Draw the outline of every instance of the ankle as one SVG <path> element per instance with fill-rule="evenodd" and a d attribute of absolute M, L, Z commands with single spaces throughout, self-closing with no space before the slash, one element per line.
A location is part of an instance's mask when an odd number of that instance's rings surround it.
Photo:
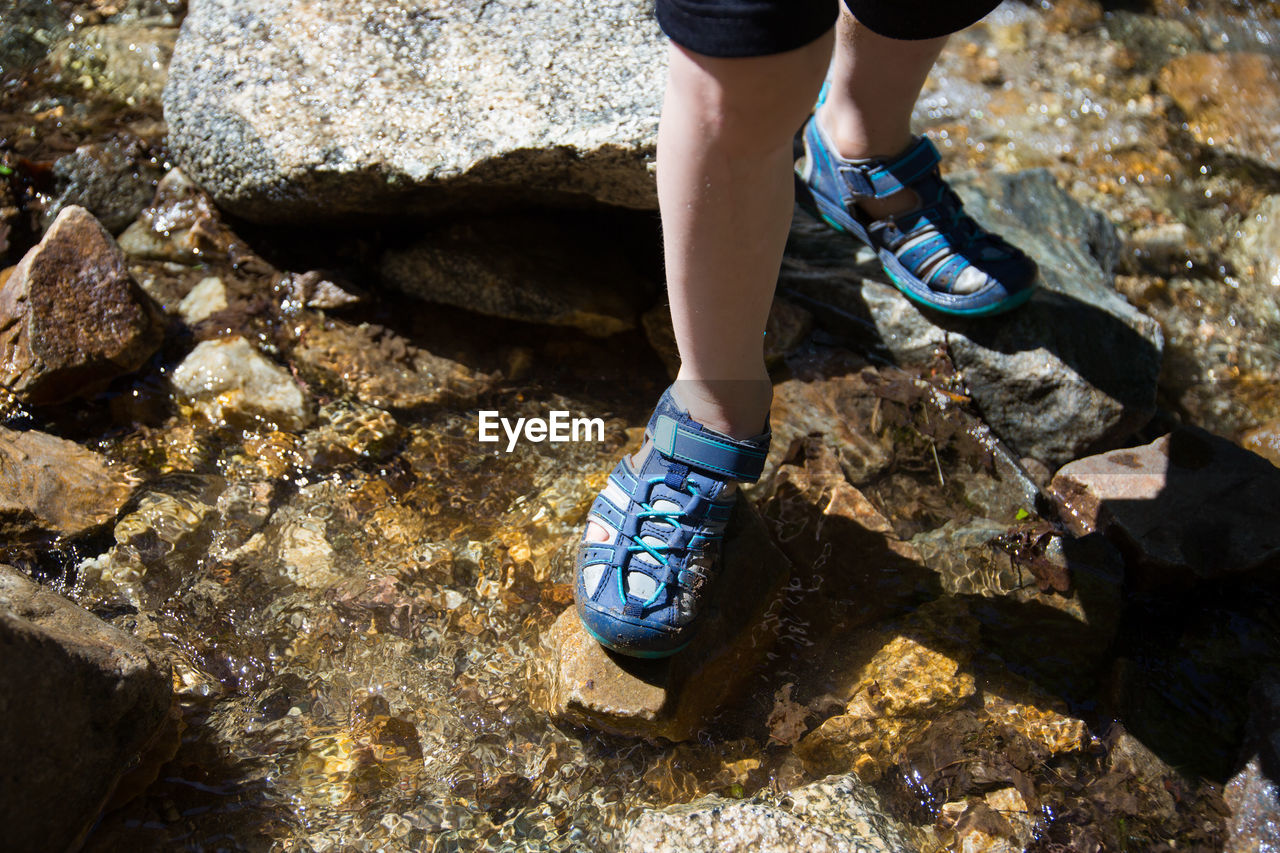
<path fill-rule="evenodd" d="M 871 133 L 864 122 L 855 117 L 857 113 L 847 110 L 837 112 L 830 101 L 817 108 L 816 117 L 820 128 L 836 154 L 845 160 L 893 159 L 907 150 L 914 140 L 908 127 L 888 132 Z"/>
<path fill-rule="evenodd" d="M 678 405 L 687 410 L 692 418 L 706 427 L 736 440 L 752 439 L 764 432 L 772 397 L 772 382 L 767 377 L 761 380 L 706 380 L 679 378 L 674 385 L 672 393 Z"/>

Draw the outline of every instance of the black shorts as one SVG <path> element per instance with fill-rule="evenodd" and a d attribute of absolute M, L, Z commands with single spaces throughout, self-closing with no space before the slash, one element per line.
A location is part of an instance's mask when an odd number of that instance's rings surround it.
<path fill-rule="evenodd" d="M 719 57 L 742 57 L 768 55 L 797 48 L 816 39 L 833 26 L 838 14 L 840 0 L 656 0 L 657 21 L 670 39 L 682 47 L 700 54 Z M 932 38 L 953 33 L 979 20 L 998 5 L 1000 0 L 842 0 L 861 24 L 888 38 L 911 40 Z"/>

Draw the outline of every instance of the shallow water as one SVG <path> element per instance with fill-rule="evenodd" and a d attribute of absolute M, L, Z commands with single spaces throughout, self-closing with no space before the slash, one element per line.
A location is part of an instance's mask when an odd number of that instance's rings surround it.
<path fill-rule="evenodd" d="M 183 721 L 182 746 L 143 795 L 104 817 L 88 850 L 608 850 L 640 810 L 715 793 L 735 798 L 820 777 L 820 762 L 801 760 L 796 741 L 839 715 L 860 674 L 886 645 L 906 636 L 951 662 L 974 693 L 941 705 L 930 725 L 887 726 L 867 748 L 876 784 L 892 809 L 934 847 L 955 843 L 942 826 L 946 803 L 1014 787 L 1033 796 L 1027 849 L 1221 849 L 1221 784 L 1233 768 L 1245 712 L 1241 688 L 1279 659 L 1275 582 L 1251 577 L 1156 600 L 1113 601 L 1121 632 L 1089 667 L 1020 649 L 1027 631 L 1060 627 L 1030 569 L 985 542 L 1032 532 L 1038 510 L 998 468 L 963 407 L 936 403 L 963 388 L 944 368 L 902 371 L 808 343 L 776 378 L 802 385 L 869 369 L 874 381 L 844 399 L 847 423 L 881 453 L 853 479 L 899 540 L 926 546 L 934 533 L 957 562 L 928 572 L 861 528 L 830 517 L 816 478 L 832 449 L 803 444 L 755 498 L 795 568 L 776 618 L 780 637 L 749 685 L 694 741 L 678 745 L 617 738 L 549 723 L 540 665 L 544 634 L 572 598 L 564 552 L 614 459 L 631 443 L 666 379 L 660 360 L 636 331 L 603 340 L 379 296 L 375 305 L 332 312 L 344 330 L 366 321 L 381 329 L 380 363 L 397 364 L 413 344 L 497 379 L 463 404 L 370 405 L 357 382 L 300 365 L 295 349 L 325 318 L 289 299 L 276 268 L 301 271 L 296 237 L 240 226 L 199 264 L 138 263 L 159 292 L 181 293 L 215 273 L 249 296 L 209 323 L 171 336 L 150 367 L 87 404 L 34 414 L 8 407 L 5 422 L 70 436 L 143 471 L 149 482 L 109 536 L 0 552 L 96 612 L 174 655 Z M 1078 197 L 1103 209 L 1130 239 L 1147 227 L 1181 222 L 1192 239 L 1159 258 L 1134 241 L 1123 266 L 1125 294 L 1165 324 L 1169 366 L 1161 389 L 1167 420 L 1179 416 L 1228 435 L 1278 418 L 1275 291 L 1240 279 L 1228 258 L 1233 230 L 1280 181 L 1274 168 L 1195 141 L 1152 81 L 1173 52 L 1204 49 L 1277 53 L 1274 5 L 1209 7 L 1170 15 L 1186 44 L 1153 38 L 1154 16 L 1119 10 L 1082 20 L 1008 3 L 987 23 L 955 39 L 916 110 L 954 169 L 1048 167 Z M 36 75 L 6 80 L 0 105 L 0 153 L 31 213 L 52 191 L 49 164 L 85 140 L 140 139 L 147 158 L 167 168 L 157 112 L 117 107 Z M 260 424 L 209 424 L 171 400 L 166 376 L 195 341 L 240 332 L 291 365 L 321 405 L 318 425 L 295 435 Z M 512 455 L 475 442 L 475 410 L 527 416 L 558 408 L 607 421 L 605 442 L 524 446 Z M 1033 708 L 1089 724 L 1081 744 L 1055 753 L 1024 732 L 1000 728 L 991 709 L 1016 696 Z M 1183 776 L 1131 772 L 1118 760 L 1119 722 Z M 345 246 L 309 263 L 342 265 L 361 286 L 361 246 Z M 6 264 L 37 237 L 28 219 L 19 219 Z M 798 406 L 776 418 L 799 429 L 809 416 Z M 977 524 L 971 549 L 954 530 Z"/>

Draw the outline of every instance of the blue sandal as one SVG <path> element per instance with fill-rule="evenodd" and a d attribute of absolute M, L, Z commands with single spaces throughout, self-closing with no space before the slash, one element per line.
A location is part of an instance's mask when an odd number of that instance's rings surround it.
<path fill-rule="evenodd" d="M 1031 296 L 1038 273 L 1037 265 L 1025 253 L 981 227 L 965 212 L 961 201 L 939 172 L 940 154 L 927 137 L 919 137 L 906 151 L 893 160 L 846 160 L 838 156 L 814 114 L 802 130 L 805 155 L 796 165 L 797 200 L 804 209 L 840 231 L 847 232 L 875 250 L 886 273 L 904 295 L 920 305 L 952 315 L 980 316 L 1000 313 L 1019 306 Z M 923 204 L 915 210 L 890 219 L 873 220 L 857 208 L 858 198 L 884 198 L 908 188 L 917 192 Z"/>
<path fill-rule="evenodd" d="M 670 388 L 663 394 L 645 431 L 653 444 L 637 471 L 625 456 L 610 474 L 608 484 L 593 503 L 589 517 L 614 532 L 611 542 L 581 542 L 577 556 L 575 590 L 577 612 L 588 632 L 606 648 L 625 655 L 646 658 L 668 657 L 682 650 L 691 640 L 715 578 L 723 533 L 737 498 L 737 491 L 724 494 L 731 481 L 756 482 L 763 469 L 770 441 L 770 432 L 742 442 L 705 428 L 674 402 Z"/>

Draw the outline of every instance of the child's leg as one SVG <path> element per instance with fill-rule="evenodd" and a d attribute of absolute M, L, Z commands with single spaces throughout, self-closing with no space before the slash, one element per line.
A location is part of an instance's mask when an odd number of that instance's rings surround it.
<path fill-rule="evenodd" d="M 858 22 L 842 3 L 834 61 L 831 67 L 831 86 L 818 116 L 841 157 L 852 159 L 891 158 L 905 150 L 912 141 L 910 122 L 914 106 L 928 75 L 949 36 L 909 41 L 886 38 Z M 859 204 L 865 212 L 877 219 L 908 211 L 920 203 L 914 191 L 905 191 L 883 199 L 870 199 Z"/>
<path fill-rule="evenodd" d="M 665 245 L 666 270 L 674 329 L 682 361 L 678 391 L 695 419 L 738 439 L 761 433 L 772 395 L 763 359 L 763 336 L 794 205 L 792 140 L 815 100 L 830 59 L 830 34 L 797 50 L 763 57 L 722 59 L 701 56 L 674 45 L 670 49 L 670 73 L 659 134 L 657 178 Z"/>
<path fill-rule="evenodd" d="M 713 58 L 673 44 L 658 143 L 658 190 L 663 223 L 668 291 L 682 366 L 672 393 L 663 395 L 646 432 L 651 438 L 633 460 L 619 463 L 593 505 L 585 538 L 578 551 L 575 587 L 578 614 L 587 630 L 607 647 L 630 656 L 655 657 L 676 653 L 690 641 L 717 568 L 719 548 L 733 508 L 735 483 L 759 478 L 770 442 L 765 430 L 772 390 L 763 359 L 763 336 L 792 214 L 794 195 L 792 139 L 816 99 L 832 50 L 829 22 L 819 19 L 827 33 L 792 50 L 748 57 Z"/>

